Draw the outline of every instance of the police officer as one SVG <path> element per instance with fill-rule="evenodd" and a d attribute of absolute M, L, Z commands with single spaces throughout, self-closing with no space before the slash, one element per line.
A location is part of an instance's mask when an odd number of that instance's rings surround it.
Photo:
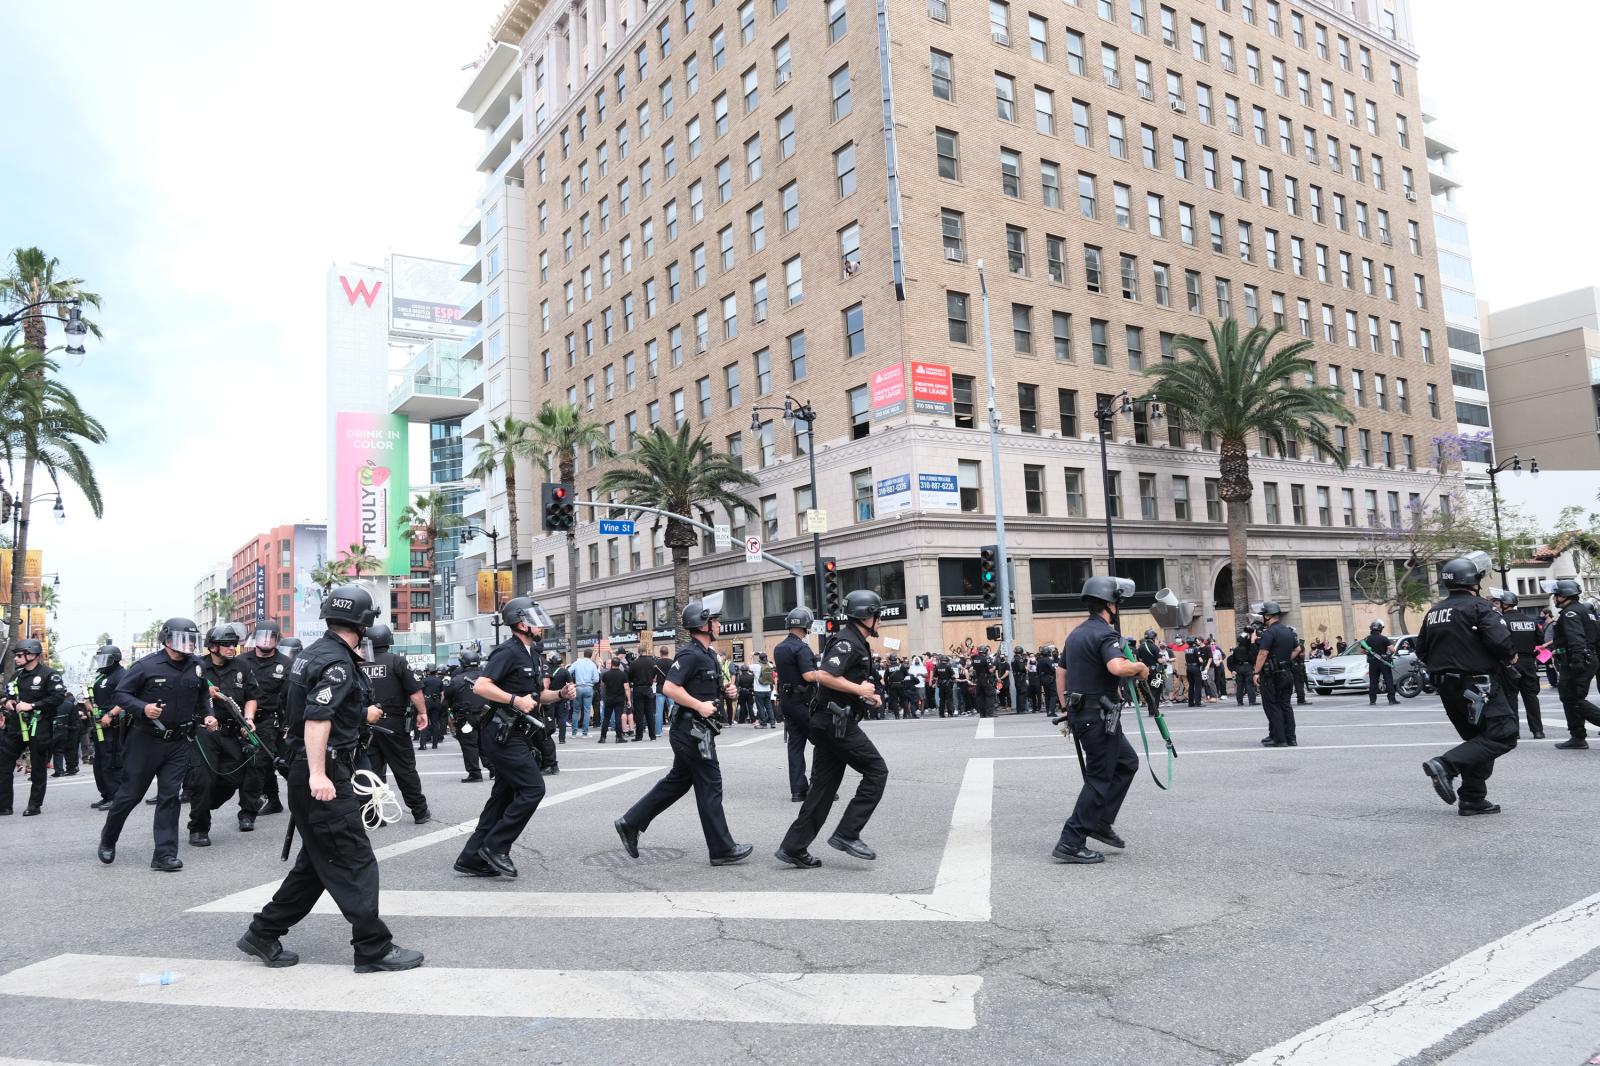
<path fill-rule="evenodd" d="M 282 749 L 287 682 L 293 658 L 286 650 L 289 641 L 280 641 L 281 630 L 276 622 L 265 619 L 257 621 L 250 642 L 250 654 L 241 657 L 253 673 L 256 686 L 256 707 L 252 723 L 262 743 L 267 747 L 270 758 L 275 758 Z M 281 800 L 277 774 L 268 769 L 261 774 L 262 793 L 266 801 L 262 814 L 281 813 L 284 809 Z"/>
<path fill-rule="evenodd" d="M 80 771 L 79 765 L 83 718 L 80 708 L 63 684 L 62 697 L 56 708 L 53 727 L 51 731 L 53 769 L 50 776 L 54 778 L 77 775 Z"/>
<path fill-rule="evenodd" d="M 97 650 L 92 664 L 96 674 L 89 688 L 89 703 L 93 706 L 94 754 L 94 770 L 96 785 L 102 799 L 90 805 L 92 810 L 107 810 L 113 801 L 122 779 L 122 754 L 125 720 L 115 702 L 115 691 L 125 671 L 121 661 L 122 653 L 115 645 L 107 644 Z"/>
<path fill-rule="evenodd" d="M 717 714 L 717 697 L 733 698 L 736 690 L 732 682 L 724 682 L 712 646 L 719 633 L 720 593 L 690 603 L 682 610 L 681 627 L 690 633 L 692 639 L 678 651 L 661 689 L 672 705 L 672 719 L 668 734 L 674 757 L 673 768 L 613 825 L 629 855 L 638 859 L 638 838 L 654 820 L 692 789 L 712 866 L 741 863 L 753 851 L 752 845 L 735 843 L 728 828 L 722 804 L 722 776 L 715 749 L 714 729 L 701 722 Z"/>
<path fill-rule="evenodd" d="M 1543 582 L 1542 590 L 1553 595 L 1556 609 L 1548 637 L 1558 666 L 1557 685 L 1571 739 L 1554 746 L 1564 749 L 1588 749 L 1586 722 L 1600 725 L 1600 708 L 1586 698 L 1597 669 L 1596 653 L 1590 628 L 1594 623 L 1593 617 L 1579 598 L 1582 589 L 1574 578 Z"/>
<path fill-rule="evenodd" d="M 1539 695 L 1540 685 L 1536 653 L 1543 636 L 1539 618 L 1533 612 L 1519 607 L 1517 594 L 1508 590 L 1493 590 L 1490 601 L 1500 613 L 1507 626 L 1517 658 L 1516 662 L 1505 670 L 1502 679 L 1508 705 L 1515 711 L 1520 694 L 1530 732 L 1534 739 L 1544 739 Z"/>
<path fill-rule="evenodd" d="M 258 757 L 234 717 L 220 708 L 222 699 L 232 700 L 248 723 L 257 711 L 255 675 L 237 659 L 240 644 L 236 633 L 227 626 L 217 626 L 208 631 L 202 667 L 218 718 L 218 730 L 196 735 L 193 764 L 197 772 L 193 781 L 188 828 L 191 847 L 210 847 L 211 812 L 222 807 L 237 789 L 239 796 L 238 824 L 240 832 L 253 832 L 255 819 L 262 807 L 261 780 L 264 759 Z"/>
<path fill-rule="evenodd" d="M 363 824 L 363 804 L 352 788 L 358 729 L 373 701 L 356 649 L 380 612 L 366 589 L 354 583 L 334 588 L 324 597 L 319 614 L 329 628 L 294 661 L 286 693 L 288 745 L 292 758 L 285 789 L 292 830 L 301 836 L 302 846 L 289 873 L 237 943 L 239 949 L 275 968 L 295 965 L 299 956 L 283 948 L 279 939 L 308 914 L 325 890 L 351 925 L 355 973 L 407 970 L 422 965 L 423 954 L 397 945 L 379 914 L 379 869 Z"/>
<path fill-rule="evenodd" d="M 1390 654 L 1393 642 L 1383 633 L 1384 625 L 1382 621 L 1374 619 L 1369 626 L 1369 635 L 1357 642 L 1365 653 L 1368 672 L 1368 687 L 1369 705 L 1376 705 L 1380 685 L 1387 696 L 1388 704 L 1398 704 Z"/>
<path fill-rule="evenodd" d="M 1258 691 L 1255 683 L 1254 666 L 1257 650 L 1254 634 L 1251 630 L 1241 630 L 1229 664 L 1234 673 L 1236 705 L 1244 706 L 1247 696 L 1249 704 L 1254 707 L 1257 703 Z"/>
<path fill-rule="evenodd" d="M 955 670 L 947 655 L 941 655 L 934 671 L 934 680 L 938 691 L 939 718 L 956 717 L 955 692 Z"/>
<path fill-rule="evenodd" d="M 105 865 L 114 862 L 116 845 L 128 816 L 156 780 L 157 800 L 154 815 L 154 853 L 150 868 L 162 872 L 176 872 L 184 866 L 177 856 L 178 842 L 179 791 L 190 763 L 191 741 L 198 727 L 214 732 L 218 723 L 212 712 L 210 689 L 204 678 L 202 665 L 195 656 L 200 649 L 200 633 L 193 620 L 176 616 L 165 621 L 158 635 L 161 650 L 143 657 L 122 675 L 114 696 L 128 722 L 123 758 L 124 778 L 102 828 L 97 855 Z"/>
<path fill-rule="evenodd" d="M 547 719 L 538 716 L 539 707 L 575 697 L 575 686 L 569 683 L 559 689 L 551 687 L 543 666 L 542 634 L 553 623 L 541 605 L 526 596 L 511 599 L 501 610 L 501 619 L 510 630 L 510 636 L 492 651 L 481 675 L 473 682 L 473 693 L 489 706 L 479 738 L 484 757 L 495 771 L 495 783 L 475 828 L 453 865 L 456 871 L 474 876 L 516 878 L 518 872 L 508 853 L 546 794 L 538 748 L 553 758 L 553 746 Z"/>
<path fill-rule="evenodd" d="M 631 693 L 631 701 L 634 724 L 633 740 L 637 742 L 642 740 L 647 729 L 652 742 L 658 735 L 654 712 L 657 669 L 655 658 L 642 650 L 640 654 L 631 659 L 626 670 Z"/>
<path fill-rule="evenodd" d="M 979 717 L 992 717 L 994 713 L 994 705 L 996 689 L 996 681 L 993 662 L 986 645 L 980 647 L 978 651 L 972 658 L 970 666 L 977 712 Z"/>
<path fill-rule="evenodd" d="M 1198 638 L 1190 636 L 1187 641 L 1185 656 L 1185 669 L 1188 695 L 1187 707 L 1202 707 L 1205 690 L 1204 673 L 1207 660 Z"/>
<path fill-rule="evenodd" d="M 779 707 L 784 720 L 791 798 L 791 802 L 804 802 L 808 789 L 805 748 L 809 733 L 810 713 L 817 676 L 816 659 L 805 639 L 814 619 L 812 611 L 803 605 L 788 611 L 785 620 L 788 636 L 776 646 L 773 656 L 777 678 Z"/>
<path fill-rule="evenodd" d="M 1293 683 L 1293 662 L 1302 653 L 1295 630 L 1282 621 L 1283 609 L 1274 601 L 1265 601 L 1255 613 L 1262 617 L 1264 627 L 1260 635 L 1253 669 L 1254 681 L 1259 690 L 1270 733 L 1261 743 L 1267 747 L 1297 746 L 1295 718 L 1291 698 Z"/>
<path fill-rule="evenodd" d="M 387 781 L 387 769 L 392 767 L 404 801 L 419 825 L 432 820 L 417 771 L 415 753 L 407 723 L 408 711 L 415 711 L 418 735 L 423 737 L 428 726 L 428 717 L 421 686 L 404 656 L 392 653 L 393 633 L 387 625 L 375 624 L 366 631 L 373 649 L 372 659 L 361 664 L 372 690 L 374 702 L 384 713 L 378 724 L 385 732 L 374 730 L 368 750 L 374 774 Z"/>
<path fill-rule="evenodd" d="M 281 639 L 278 645 L 280 651 L 292 661 L 302 653 L 303 649 L 303 643 L 299 638 L 290 637 Z"/>
<path fill-rule="evenodd" d="M 1037 671 L 1041 688 L 1041 702 L 1034 710 L 1039 713 L 1052 713 L 1057 704 L 1055 669 L 1057 658 L 1053 647 L 1046 645 L 1040 647 L 1037 654 Z"/>
<path fill-rule="evenodd" d="M 903 684 L 908 668 L 896 654 L 890 654 L 883 675 L 885 690 L 882 694 L 884 698 L 882 709 L 876 717 L 882 717 L 884 712 L 889 716 L 898 719 L 904 715 Z"/>
<path fill-rule="evenodd" d="M 425 670 L 421 682 L 426 724 L 417 726 L 419 750 L 425 749 L 430 744 L 436 751 L 443 734 L 443 717 L 442 699 L 445 681 L 436 665 L 430 665 Z"/>
<path fill-rule="evenodd" d="M 1085 846 L 1089 837 L 1121 850 L 1126 843 L 1114 830 L 1115 820 L 1140 763 L 1121 728 L 1120 678 L 1147 679 L 1151 670 L 1145 663 L 1125 657 L 1121 638 L 1112 624 L 1122 601 L 1134 593 L 1134 582 L 1125 578 L 1094 576 L 1087 580 L 1081 592 L 1091 615 L 1067 636 L 1056 671 L 1062 709 L 1083 758 L 1083 786 L 1052 854 L 1054 861 L 1070 864 L 1102 863 L 1104 855 Z"/>
<path fill-rule="evenodd" d="M 862 780 L 827 844 L 835 849 L 863 860 L 875 860 L 877 853 L 860 839 L 861 833 L 881 799 L 888 777 L 887 765 L 858 721 L 882 703 L 869 640 L 877 638 L 883 602 L 877 592 L 859 589 L 848 592 L 845 598 L 846 625 L 830 639 L 815 679 L 822 687 L 810 718 L 809 735 L 814 747 L 812 781 L 799 813 L 780 844 L 775 857 L 798 868 L 816 868 L 822 863 L 806 850 L 825 824 L 847 766 L 861 774 Z"/>
<path fill-rule="evenodd" d="M 472 649 L 463 649 L 458 656 L 460 668 L 447 682 L 443 695 L 443 701 L 454 727 L 454 731 L 461 748 L 466 774 L 461 783 L 472 783 L 484 781 L 480 759 L 480 736 L 487 704 L 473 692 L 473 687 L 482 673 L 480 656 Z"/>
<path fill-rule="evenodd" d="M 1440 570 L 1440 582 L 1450 593 L 1427 611 L 1417 639 L 1417 651 L 1433 677 L 1449 719 L 1464 742 L 1442 755 L 1425 761 L 1422 768 L 1445 803 L 1457 803 L 1460 816 L 1497 813 L 1501 807 L 1486 800 L 1487 784 L 1497 758 L 1515 748 L 1519 736 L 1516 712 L 1505 700 L 1500 683 L 1501 670 L 1515 662 L 1516 654 L 1505 619 L 1476 593 L 1491 563 L 1486 552 L 1476 552 L 1445 564 Z M 1462 778 L 1459 790 L 1452 783 L 1456 774 Z"/>
<path fill-rule="evenodd" d="M 0 735 L 0 815 L 11 815 L 13 808 L 13 769 L 19 756 L 26 750 L 29 757 L 30 773 L 30 794 L 24 817 L 41 814 L 50 765 L 54 721 L 61 706 L 69 700 L 62 678 L 51 669 L 44 657 L 42 642 L 35 639 L 21 639 L 15 644 L 14 657 L 16 669 L 10 690 L 0 704 L 0 718 L 3 722 L 3 731 Z"/>

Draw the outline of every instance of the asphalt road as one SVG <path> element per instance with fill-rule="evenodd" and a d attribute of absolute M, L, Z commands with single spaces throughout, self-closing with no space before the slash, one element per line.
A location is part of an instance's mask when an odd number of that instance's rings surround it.
<path fill-rule="evenodd" d="M 283 816 L 262 817 L 256 834 L 237 834 L 230 811 L 216 815 L 210 850 L 184 848 L 181 875 L 148 871 L 150 807 L 130 818 L 114 867 L 97 864 L 89 775 L 51 783 L 43 818 L 0 820 L 0 886 L 9 902 L 0 929 L 0 1057 L 71 1063 L 460 1061 L 467 1056 L 554 1064 L 692 1060 L 701 1063 L 1236 1063 L 1276 1046 L 1592 895 L 1600 798 L 1589 787 L 1600 757 L 1526 739 L 1490 782 L 1503 814 L 1465 820 L 1433 794 L 1419 764 L 1455 741 L 1433 697 L 1372 708 L 1360 696 L 1319 699 L 1300 709 L 1300 747 L 1263 750 L 1261 712 L 1227 703 L 1169 712 L 1180 754 L 1171 792 L 1160 792 L 1142 768 L 1117 826 L 1130 845 L 1097 867 L 1056 866 L 1048 856 L 1080 781 L 1071 746 L 1040 716 L 868 723 L 892 770 L 887 795 L 864 836 L 881 854 L 870 864 L 817 845 L 823 868 L 797 872 L 770 857 L 791 817 L 780 735 L 742 726 L 725 732 L 721 748 L 731 829 L 757 851 L 743 867 L 710 869 L 690 798 L 644 835 L 645 862 L 625 859 L 610 824 L 668 765 L 665 741 L 617 746 L 575 740 L 562 749 L 562 771 L 513 856 L 523 873 L 516 882 L 481 882 L 450 871 L 460 839 L 447 828 L 474 818 L 489 786 L 463 784 L 453 743 L 421 757 L 434 824 L 378 830 L 386 915 L 399 943 L 426 951 L 428 965 L 407 975 L 353 975 L 346 923 L 335 913 L 313 915 L 286 939 L 303 964 L 274 972 L 248 962 L 232 947 L 258 898 L 279 879 Z M 1411 1062 L 1438 1062 L 1597 969 L 1600 932 L 1564 938 L 1565 956 L 1534 944 L 1531 962 L 1458 1026 L 1410 999 L 1376 1013 L 1428 1049 Z M 1341 1061 L 1300 1051 L 1262 1060 L 1297 1066 Z"/>

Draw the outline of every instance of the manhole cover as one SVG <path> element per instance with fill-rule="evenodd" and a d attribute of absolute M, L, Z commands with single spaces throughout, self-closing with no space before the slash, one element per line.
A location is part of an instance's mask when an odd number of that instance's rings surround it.
<path fill-rule="evenodd" d="M 581 860 L 582 864 L 591 867 L 612 868 L 626 866 L 663 864 L 676 861 L 684 857 L 686 853 L 683 849 L 652 847 L 640 847 L 638 860 L 629 856 L 625 850 L 619 849 L 599 852 L 585 857 Z"/>

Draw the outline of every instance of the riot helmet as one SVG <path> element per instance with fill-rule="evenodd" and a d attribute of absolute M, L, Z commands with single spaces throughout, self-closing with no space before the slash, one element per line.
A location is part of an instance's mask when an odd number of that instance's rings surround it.
<path fill-rule="evenodd" d="M 107 671 L 121 664 L 122 652 L 117 646 L 109 643 L 98 648 L 93 658 L 93 668 L 97 671 Z"/>
<path fill-rule="evenodd" d="M 188 618 L 174 617 L 168 619 L 161 628 L 158 640 L 161 645 L 179 654 L 188 655 L 197 654 L 201 649 L 201 637 L 197 624 Z"/>

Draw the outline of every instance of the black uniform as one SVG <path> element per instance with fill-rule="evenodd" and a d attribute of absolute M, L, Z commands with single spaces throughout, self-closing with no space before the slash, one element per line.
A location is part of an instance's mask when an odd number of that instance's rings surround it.
<path fill-rule="evenodd" d="M 483 674 L 480 666 L 463 667 L 448 680 L 443 693 L 443 702 L 449 713 L 457 739 L 461 747 L 465 769 L 470 779 L 481 780 L 480 741 L 487 703 L 472 691 L 473 683 Z"/>
<path fill-rule="evenodd" d="M 1586 698 L 1596 673 L 1597 661 L 1591 628 L 1596 622 L 1583 603 L 1572 602 L 1557 610 L 1550 636 L 1557 666 L 1557 686 L 1571 737 L 1575 741 L 1586 741 L 1587 732 L 1585 722 L 1600 725 L 1600 708 Z"/>
<path fill-rule="evenodd" d="M 351 785 L 360 726 L 373 699 L 359 657 L 334 630 L 328 630 L 293 661 L 287 687 L 287 742 L 294 756 L 286 782 L 289 815 L 303 843 L 293 865 L 269 903 L 253 917 L 249 932 L 259 940 L 277 940 L 308 914 L 326 890 L 352 927 L 352 941 L 357 966 L 380 961 L 392 945 L 391 933 L 379 915 L 379 869 L 362 820 L 363 801 L 355 795 Z M 337 793 L 331 802 L 312 798 L 305 742 L 306 721 L 331 722 L 323 770 Z"/>
<path fill-rule="evenodd" d="M 1513 608 L 1502 613 L 1517 657 L 1516 663 L 1506 668 L 1502 679 L 1508 704 L 1515 713 L 1518 694 L 1520 694 L 1530 732 L 1537 736 L 1543 733 L 1542 718 L 1539 697 L 1540 684 L 1536 650 L 1544 639 L 1538 614 L 1521 608 Z"/>
<path fill-rule="evenodd" d="M 1390 704 L 1398 704 L 1390 654 L 1393 644 L 1390 638 L 1380 632 L 1374 632 L 1358 643 L 1365 653 L 1368 670 L 1368 687 L 1369 705 L 1376 705 L 1380 684 Z"/>
<path fill-rule="evenodd" d="M 1041 690 L 1040 703 L 1033 709 L 1037 713 L 1053 713 L 1057 703 L 1055 674 L 1056 658 L 1049 650 L 1037 654 L 1037 667 Z"/>
<path fill-rule="evenodd" d="M 1073 810 L 1063 827 L 1057 846 L 1070 850 L 1083 848 L 1088 833 L 1112 829 L 1140 762 L 1121 728 L 1120 712 L 1108 722 L 1101 698 L 1120 708 L 1119 682 L 1106 665 L 1109 660 L 1124 658 L 1122 639 L 1111 625 L 1096 614 L 1076 627 L 1064 641 L 1061 664 L 1066 674 L 1066 698 L 1069 727 L 1082 748 L 1084 781 Z"/>
<path fill-rule="evenodd" d="M 444 721 L 442 701 L 445 679 L 435 671 L 429 670 L 420 680 L 421 688 L 424 698 L 424 706 L 429 718 L 428 728 L 425 733 L 419 733 L 419 748 L 430 742 L 435 750 L 444 734 Z"/>
<path fill-rule="evenodd" d="M 946 660 L 941 660 L 934 670 L 934 680 L 938 690 L 939 717 L 944 718 L 956 716 L 955 689 L 955 668 Z"/>
<path fill-rule="evenodd" d="M 82 737 L 83 715 L 71 693 L 63 687 L 61 700 L 56 708 L 54 726 L 52 732 L 52 777 L 73 776 L 80 772 L 80 755 L 79 748 Z"/>
<path fill-rule="evenodd" d="M 114 695 L 126 721 L 127 736 L 123 753 L 124 780 L 108 812 L 101 836 L 101 847 L 114 848 L 130 811 L 141 802 L 153 779 L 157 782 L 157 801 L 154 817 L 155 861 L 177 858 L 178 842 L 179 791 L 190 763 L 191 739 L 212 714 L 211 699 L 200 660 L 187 654 L 176 659 L 164 648 L 142 658 L 125 671 Z M 153 721 L 144 712 L 149 702 L 162 704 L 161 716 Z"/>
<path fill-rule="evenodd" d="M 1297 744 L 1296 724 L 1291 697 L 1294 681 L 1294 659 L 1299 649 L 1296 631 L 1286 623 L 1279 621 L 1264 628 L 1260 634 L 1257 650 L 1268 652 L 1258 679 L 1264 709 L 1269 728 L 1269 741 L 1293 746 Z"/>
<path fill-rule="evenodd" d="M 970 663 L 970 670 L 977 713 L 981 717 L 992 717 L 994 712 L 995 688 L 994 663 L 986 653 L 980 653 L 973 656 Z"/>
<path fill-rule="evenodd" d="M 1188 695 L 1187 706 L 1198 707 L 1203 705 L 1204 687 L 1204 671 L 1207 660 L 1204 650 L 1199 645 L 1189 645 L 1185 653 L 1185 666 Z"/>
<path fill-rule="evenodd" d="M 805 746 L 809 735 L 810 713 L 814 683 L 805 681 L 804 675 L 816 669 L 815 657 L 805 640 L 792 633 L 777 645 L 773 654 L 780 711 L 784 718 L 791 798 L 803 799 L 808 790 L 806 771 Z"/>
<path fill-rule="evenodd" d="M 258 735 L 273 757 L 283 748 L 284 738 L 286 688 L 292 660 L 287 654 L 276 650 L 270 655 L 264 656 L 258 651 L 240 655 L 236 660 L 246 662 L 255 676 L 257 705 L 255 727 Z M 277 813 L 283 810 L 277 775 L 266 771 L 262 776 L 262 791 L 267 803 L 263 813 Z"/>
<path fill-rule="evenodd" d="M 1505 702 L 1499 675 L 1515 654 L 1508 626 L 1488 602 L 1466 590 L 1456 590 L 1428 610 L 1418 635 L 1418 652 L 1434 679 L 1444 708 L 1463 743 L 1438 757 L 1448 769 L 1462 776 L 1457 793 L 1462 804 L 1483 803 L 1495 760 L 1516 746 L 1519 728 L 1515 711 Z M 1474 721 L 1467 692 L 1475 686 L 1485 700 L 1480 720 Z"/>
<path fill-rule="evenodd" d="M 631 706 L 627 693 L 628 674 L 619 667 L 612 666 L 601 672 L 596 689 L 602 708 L 600 740 L 605 741 L 608 725 L 612 725 L 618 743 L 624 742 L 623 729 L 623 715 Z"/>
<path fill-rule="evenodd" d="M 98 673 L 90 686 L 89 697 L 94 708 L 95 720 L 89 729 L 94 730 L 94 772 L 97 789 L 105 803 L 114 799 L 123 777 L 122 754 L 127 716 L 117 713 L 106 726 L 99 723 L 99 718 L 116 710 L 115 691 L 126 670 L 119 664 Z"/>
<path fill-rule="evenodd" d="M 627 679 L 631 687 L 631 702 L 634 719 L 634 741 L 641 741 L 647 729 L 651 740 L 656 739 L 657 733 L 654 710 L 655 694 L 654 690 L 657 670 L 655 657 L 640 654 L 627 666 Z"/>
<path fill-rule="evenodd" d="M 1244 706 L 1247 697 L 1250 706 L 1257 705 L 1258 690 L 1254 678 L 1254 663 L 1259 649 L 1255 641 L 1247 637 L 1239 642 L 1234 649 L 1231 666 L 1234 673 L 1236 705 Z"/>
<path fill-rule="evenodd" d="M 191 833 L 210 831 L 212 810 L 221 809 L 237 790 L 239 797 L 238 819 L 241 831 L 250 831 L 263 805 L 261 797 L 263 770 L 270 774 L 270 764 L 259 756 L 231 715 L 221 711 L 216 732 L 198 731 L 195 737 L 195 752 L 191 761 L 197 772 L 192 781 L 190 811 L 187 827 Z M 255 674 L 237 658 L 218 667 L 207 656 L 201 660 L 206 682 L 234 701 L 242 714 L 248 702 L 257 698 Z"/>
<path fill-rule="evenodd" d="M 790 856 L 805 852 L 821 830 L 831 810 L 847 766 L 863 776 L 833 835 L 848 841 L 856 841 L 883 796 L 888 774 L 886 763 L 858 722 L 868 709 L 859 698 L 821 686 L 818 692 L 807 734 L 814 747 L 811 785 L 798 815 L 784 837 L 779 849 Z M 850 622 L 830 640 L 820 665 L 822 672 L 857 683 L 873 681 L 881 699 L 882 683 L 874 674 L 870 644 L 856 624 Z M 838 736 L 834 716 L 825 709 L 830 702 L 850 709 L 843 736 Z"/>
<path fill-rule="evenodd" d="M 507 855 L 546 795 L 539 752 L 552 743 L 548 727 L 539 730 L 513 709 L 486 704 L 488 711 L 479 730 L 481 752 L 495 773 L 495 782 L 475 828 L 458 857 L 456 864 L 486 873 L 490 868 L 478 854 L 481 848 L 495 856 Z M 481 674 L 511 696 L 533 696 L 536 701 L 546 686 L 542 646 L 537 639 L 526 645 L 516 631 L 492 650 Z M 536 707 L 533 716 L 545 722 Z"/>
<path fill-rule="evenodd" d="M 362 662 L 362 669 L 369 682 L 374 701 L 384 712 L 379 724 L 389 733 L 372 732 L 368 750 L 372 771 L 386 781 L 388 769 L 392 767 L 398 786 L 406 805 L 418 823 L 428 820 L 428 806 L 417 771 L 415 752 L 410 734 L 410 696 L 421 691 L 422 687 L 404 656 L 388 651 L 376 653 L 371 662 Z"/>
<path fill-rule="evenodd" d="M 0 735 L 0 798 L 0 811 L 11 813 L 13 802 L 13 769 L 17 760 L 24 752 L 28 753 L 31 779 L 28 810 L 38 812 L 42 807 L 49 773 L 55 720 L 68 695 L 63 680 L 43 661 L 30 670 L 18 670 L 6 698 L 33 705 L 25 713 L 9 705 L 3 712 L 5 719 L 4 731 Z"/>
<path fill-rule="evenodd" d="M 627 827 L 638 832 L 646 831 L 654 819 L 683 797 L 692 787 L 705 841 L 712 860 L 730 856 L 739 848 L 728 829 L 722 803 L 722 777 L 713 739 L 708 740 L 709 756 L 702 754 L 693 727 L 700 714 L 689 707 L 674 705 L 668 735 L 674 758 L 672 769 L 645 794 L 622 818 Z M 716 655 L 696 639 L 680 648 L 665 679 L 679 686 L 697 700 L 715 703 L 724 690 Z"/>

